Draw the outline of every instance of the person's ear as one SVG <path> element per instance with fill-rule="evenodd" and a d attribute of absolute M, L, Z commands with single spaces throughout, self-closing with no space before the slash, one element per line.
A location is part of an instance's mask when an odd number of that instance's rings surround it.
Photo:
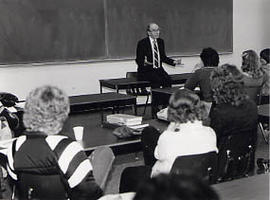
<path fill-rule="evenodd" d="M 265 59 L 261 58 L 260 59 L 261 64 L 266 65 L 267 63 Z"/>

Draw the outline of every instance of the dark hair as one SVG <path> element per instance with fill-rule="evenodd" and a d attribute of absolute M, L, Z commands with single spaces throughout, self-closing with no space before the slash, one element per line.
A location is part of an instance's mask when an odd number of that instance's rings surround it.
<path fill-rule="evenodd" d="M 258 78 L 262 77 L 264 73 L 260 63 L 259 58 L 257 54 L 254 50 L 247 50 L 242 53 L 242 67 L 241 67 L 243 71 L 249 74 L 254 78 Z"/>
<path fill-rule="evenodd" d="M 217 200 L 220 198 L 215 191 L 207 184 L 197 177 L 188 175 L 168 174 L 161 174 L 156 176 L 151 179 L 149 179 L 139 186 L 137 191 L 133 200 Z"/>
<path fill-rule="evenodd" d="M 270 48 L 265 48 L 267 49 L 263 49 L 260 53 L 260 57 L 265 60 L 268 65 L 270 62 Z"/>
<path fill-rule="evenodd" d="M 201 59 L 205 67 L 206 66 L 218 66 L 219 62 L 219 56 L 216 50 L 210 47 L 206 48 L 204 48 L 201 53 L 200 56 Z"/>
<path fill-rule="evenodd" d="M 185 123 L 189 121 L 194 122 L 195 120 L 199 120 L 203 121 L 207 118 L 207 114 L 205 106 L 200 100 L 199 96 L 194 93 L 194 92 L 187 89 L 182 89 L 177 91 L 170 97 L 168 111 L 168 120 L 172 122 Z"/>
<path fill-rule="evenodd" d="M 237 106 L 241 104 L 243 100 L 247 99 L 248 97 L 244 89 L 243 74 L 239 71 L 235 65 L 223 64 L 225 65 L 220 66 L 213 70 L 210 76 L 210 80 L 211 88 L 213 93 L 213 97 L 214 101 L 218 104 L 226 103 L 230 103 L 232 105 Z"/>

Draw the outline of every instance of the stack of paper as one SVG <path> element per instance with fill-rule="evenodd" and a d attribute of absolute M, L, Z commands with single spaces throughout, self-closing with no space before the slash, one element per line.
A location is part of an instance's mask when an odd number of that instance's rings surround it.
<path fill-rule="evenodd" d="M 107 118 L 107 122 L 109 123 L 122 125 L 131 126 L 136 125 L 140 125 L 142 122 L 142 116 L 137 116 L 125 114 L 111 114 L 113 115 L 109 115 L 105 118 Z"/>

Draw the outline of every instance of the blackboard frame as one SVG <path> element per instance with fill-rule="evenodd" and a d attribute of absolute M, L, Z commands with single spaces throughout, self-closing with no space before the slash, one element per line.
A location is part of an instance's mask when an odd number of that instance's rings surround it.
<path fill-rule="evenodd" d="M 122 9 L 130 13 L 129 7 L 136 6 L 136 4 L 133 5 L 134 0 L 94 0 L 98 6 L 98 8 L 104 12 L 98 16 L 103 19 L 103 25 L 96 23 L 99 28 L 103 26 L 104 30 L 101 31 L 104 37 L 102 40 L 98 40 L 98 45 L 101 41 L 105 44 L 101 47 L 95 44 L 91 50 L 95 53 L 96 49 L 100 51 L 100 55 L 81 58 L 70 58 L 68 54 L 64 58 L 47 60 L 39 59 L 20 61 L 13 60 L 6 62 L 1 60 L 3 52 L 0 47 L 0 64 L 5 65 L 22 64 L 42 65 L 76 63 L 106 62 L 128 60 L 134 59 L 135 55 L 136 42 L 140 39 L 145 36 L 146 31 L 145 30 L 147 23 L 154 21 L 160 25 L 162 29 L 162 33 L 161 37 L 165 40 L 167 52 L 168 55 L 172 57 L 194 56 L 198 55 L 203 47 L 211 46 L 217 49 L 220 54 L 233 53 L 233 45 L 232 4 L 233 6 L 232 0 L 205 0 L 201 2 L 207 2 L 206 5 L 198 5 L 201 7 L 205 6 L 206 13 L 209 6 L 211 11 L 217 9 L 215 16 L 218 18 L 223 8 L 218 6 L 218 4 L 212 5 L 214 1 L 217 2 L 223 2 L 226 8 L 224 8 L 226 12 L 219 20 L 226 18 L 223 22 L 225 23 L 226 29 L 229 29 L 227 34 L 228 38 L 223 45 L 225 44 L 225 48 L 221 48 L 210 45 L 203 46 L 203 44 L 195 49 L 195 51 L 178 50 L 182 46 L 178 47 L 176 44 L 178 35 L 173 35 L 175 30 L 172 28 L 177 20 L 171 22 L 166 19 L 163 20 L 164 15 L 171 19 L 175 16 L 181 16 L 185 10 L 183 9 L 178 14 L 178 10 L 173 10 L 162 8 L 162 14 L 157 15 L 156 19 L 154 14 L 164 4 L 161 2 L 166 2 L 163 7 L 167 4 L 171 7 L 175 4 L 183 6 L 184 2 L 188 6 L 187 1 L 193 3 L 193 9 L 196 9 L 196 3 L 202 0 L 171 0 L 167 1 L 161 0 L 138 0 L 134 2 L 139 3 L 147 2 L 145 5 L 137 6 L 137 13 L 130 14 L 131 18 L 140 21 L 134 28 L 134 24 L 130 23 L 130 28 L 128 21 L 123 21 L 129 18 L 116 14 L 115 15 L 115 21 L 112 21 L 113 17 L 109 14 L 112 13 L 113 7 L 112 5 L 116 5 L 114 8 L 118 9 L 118 13 Z M 43 9 L 47 21 L 54 20 L 53 15 L 54 6 L 56 6 L 53 0 L 42 0 L 47 2 L 49 6 L 44 8 L 41 0 L 36 0 L 35 6 Z M 152 3 L 155 2 L 156 6 L 150 14 L 144 18 L 140 18 L 141 16 L 140 12 L 145 13 L 145 11 L 141 11 L 144 6 Z M 131 37 L 130 43 L 126 42 L 129 49 L 120 48 L 122 42 L 122 48 L 125 44 L 125 41 L 123 42 L 116 36 L 126 37 L 126 41 L 129 39 L 128 36 L 120 34 L 129 34 Z M 75 0 L 66 0 L 71 6 Z M 211 28 L 217 28 L 213 26 L 207 26 L 211 33 Z M 124 28 L 121 33 L 116 27 L 120 28 Z M 23 0 L 29 3 L 33 0 Z M 84 49 L 79 44 L 79 50 Z M 65 8 L 70 9 L 68 3 Z M 123 20 L 119 23 L 118 17 Z M 93 40 L 95 41 L 98 36 L 96 35 Z M 73 11 L 70 13 L 78 13 L 77 11 Z M 0 34 L 0 44 L 1 46 L 1 32 Z M 215 24 L 215 19 L 211 21 Z M 174 15 L 169 14 L 173 11 Z M 15 2 L 19 0 L 11 0 Z M 204 15 L 203 11 L 200 15 Z M 174 41 L 170 38 L 175 38 Z M 84 0 L 80 0 L 82 3 Z M 135 19 L 136 15 L 138 19 Z M 201 30 L 205 30 L 202 27 Z M 214 39 L 217 41 L 220 39 Z M 3 23 L 1 27 L 3 28 Z"/>

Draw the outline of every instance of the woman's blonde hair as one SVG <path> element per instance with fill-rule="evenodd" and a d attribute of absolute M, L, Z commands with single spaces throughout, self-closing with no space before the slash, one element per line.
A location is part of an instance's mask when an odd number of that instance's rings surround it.
<path fill-rule="evenodd" d="M 193 92 L 187 89 L 183 89 L 175 92 L 171 97 L 169 101 L 168 114 L 168 120 L 171 122 L 181 123 L 185 123 L 189 121 L 194 122 L 195 120 L 199 120 L 204 121 L 207 117 L 207 113 L 205 105 L 201 102 L 199 96 L 197 95 Z"/>
<path fill-rule="evenodd" d="M 70 110 L 69 99 L 67 95 L 63 91 L 56 87 L 47 85 L 45 86 L 39 87 L 30 92 L 30 93 L 26 99 L 23 118 L 23 122 L 25 126 L 28 131 L 39 132 L 49 135 L 52 134 L 58 134 L 61 130 Z"/>
<path fill-rule="evenodd" d="M 259 78 L 263 76 L 263 69 L 262 69 L 259 57 L 255 51 L 251 50 L 247 50 L 242 53 L 242 70 L 250 75 L 254 78 Z"/>

